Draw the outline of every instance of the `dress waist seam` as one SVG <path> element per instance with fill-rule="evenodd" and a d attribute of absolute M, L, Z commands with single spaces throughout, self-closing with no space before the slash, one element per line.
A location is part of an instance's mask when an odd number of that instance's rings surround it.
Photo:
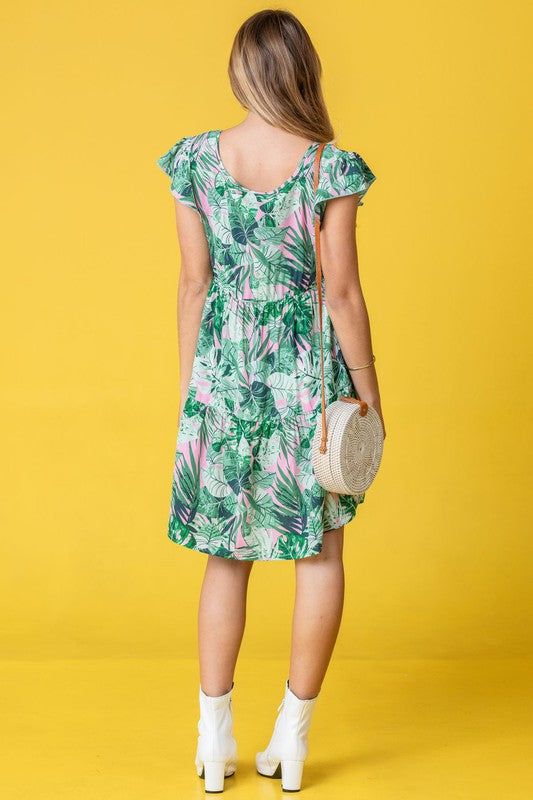
<path fill-rule="evenodd" d="M 233 288 L 222 283 L 214 277 L 209 287 L 209 294 L 216 291 L 236 301 L 246 303 L 257 303 L 261 304 L 268 303 L 278 303 L 286 301 L 290 298 L 300 299 L 308 297 L 313 299 L 318 296 L 318 285 L 314 283 L 304 288 L 288 287 L 282 296 L 271 298 L 245 297 Z M 325 288 L 322 286 L 323 292 Z"/>

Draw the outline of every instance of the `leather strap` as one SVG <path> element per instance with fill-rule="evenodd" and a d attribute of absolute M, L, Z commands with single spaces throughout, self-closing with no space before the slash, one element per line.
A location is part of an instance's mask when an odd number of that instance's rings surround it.
<path fill-rule="evenodd" d="M 323 333 L 322 310 L 322 280 L 320 246 L 320 219 L 315 207 L 316 205 L 316 196 L 319 180 L 319 174 L 320 160 L 325 143 L 321 143 L 318 148 L 315 156 L 314 169 L 314 200 L 313 211 L 314 215 L 316 275 L 316 279 L 318 292 L 318 301 L 320 332 L 321 374 L 321 394 L 322 416 L 322 435 L 319 450 L 323 455 L 327 451 L 326 444 L 327 433 L 326 426 L 325 385 L 324 368 Z"/>

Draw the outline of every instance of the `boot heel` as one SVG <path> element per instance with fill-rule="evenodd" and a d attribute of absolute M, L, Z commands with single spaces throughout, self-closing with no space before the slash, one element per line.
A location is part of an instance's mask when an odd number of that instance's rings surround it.
<path fill-rule="evenodd" d="M 204 762 L 205 792 L 222 792 L 224 788 L 225 766 L 225 761 L 212 761 L 210 762 Z"/>
<path fill-rule="evenodd" d="M 285 791 L 296 791 L 300 790 L 301 786 L 304 761 L 286 760 L 281 760 L 281 775 L 282 789 Z"/>

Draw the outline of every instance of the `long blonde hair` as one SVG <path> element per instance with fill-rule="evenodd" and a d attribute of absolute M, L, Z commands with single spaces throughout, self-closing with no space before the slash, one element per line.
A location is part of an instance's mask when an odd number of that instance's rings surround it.
<path fill-rule="evenodd" d="M 325 103 L 321 86 L 322 67 L 319 57 L 306 30 L 299 20 L 289 10 L 265 9 L 254 14 L 244 21 L 236 34 L 231 51 L 228 68 L 230 83 L 235 96 L 244 108 L 255 112 L 270 124 L 292 133 L 320 142 L 331 142 L 334 138 L 334 132 Z"/>

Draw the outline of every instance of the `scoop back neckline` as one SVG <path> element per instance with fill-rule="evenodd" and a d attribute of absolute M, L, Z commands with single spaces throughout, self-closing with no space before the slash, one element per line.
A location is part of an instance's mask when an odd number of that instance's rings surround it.
<path fill-rule="evenodd" d="M 220 135 L 223 129 L 216 129 L 211 132 L 214 134 L 214 150 L 220 171 L 224 173 L 225 177 L 238 188 L 244 192 L 253 194 L 258 197 L 265 197 L 272 196 L 283 190 L 286 186 L 297 178 L 304 166 L 310 151 L 319 144 L 316 142 L 311 143 L 302 156 L 298 164 L 292 174 L 278 186 L 274 189 L 269 191 L 255 191 L 245 186 L 235 179 L 226 168 L 220 155 L 219 142 Z"/>

